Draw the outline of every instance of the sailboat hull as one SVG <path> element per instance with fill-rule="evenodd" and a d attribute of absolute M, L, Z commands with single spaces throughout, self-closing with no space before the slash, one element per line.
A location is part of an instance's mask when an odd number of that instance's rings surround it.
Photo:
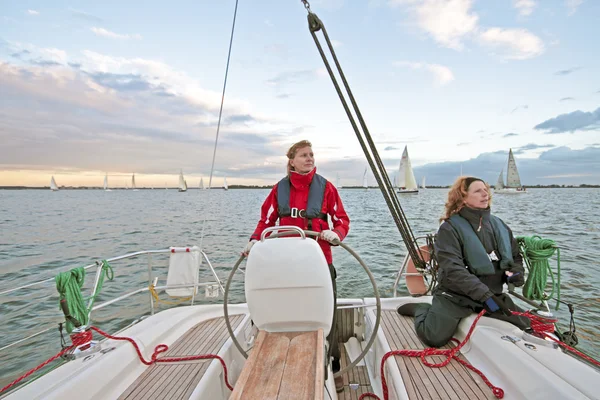
<path fill-rule="evenodd" d="M 419 192 L 419 190 L 417 189 L 399 189 L 397 192 L 400 194 L 418 194 Z"/>
<path fill-rule="evenodd" d="M 525 190 L 523 190 L 511 188 L 504 188 L 500 189 L 494 190 L 494 194 L 525 194 L 528 192 Z"/>

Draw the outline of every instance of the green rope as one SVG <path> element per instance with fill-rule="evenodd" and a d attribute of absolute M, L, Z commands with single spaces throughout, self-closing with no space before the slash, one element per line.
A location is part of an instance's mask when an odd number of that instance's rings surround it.
<path fill-rule="evenodd" d="M 533 300 L 547 300 L 553 298 L 556 291 L 556 311 L 559 307 L 560 297 L 560 250 L 554 241 L 534 235 L 530 237 L 516 237 L 525 263 L 528 269 L 528 275 L 523 288 L 523 295 L 527 298 Z M 554 274 L 550 266 L 549 259 L 553 256 L 556 251 L 557 257 L 557 277 L 555 281 Z M 551 290 L 550 294 L 546 294 L 546 288 L 548 284 L 548 275 L 550 276 L 551 284 Z"/>
<path fill-rule="evenodd" d="M 114 279 L 114 271 L 107 261 L 103 259 L 98 284 L 95 291 L 90 298 L 88 307 L 85 306 L 85 302 L 81 293 L 81 289 L 84 283 L 85 275 L 85 269 L 82 267 L 74 268 L 69 271 L 58 274 L 55 279 L 58 292 L 59 292 L 59 307 L 62 300 L 66 300 L 69 310 L 70 315 L 84 326 L 88 324 L 88 315 L 92 308 L 95 300 L 102 288 L 105 277 L 108 277 L 109 281 Z M 66 318 L 65 328 L 70 335 L 75 326 L 70 318 Z"/>
<path fill-rule="evenodd" d="M 57 289 L 59 293 L 59 308 L 60 306 L 60 301 L 66 300 L 69 308 L 69 312 L 71 316 L 84 325 L 88 322 L 87 312 L 81 292 L 81 287 L 83 286 L 85 275 L 85 269 L 82 267 L 78 267 L 62 273 L 59 273 L 55 278 Z M 70 318 L 66 318 L 66 322 L 65 326 L 68 333 L 72 332 L 74 325 Z"/>

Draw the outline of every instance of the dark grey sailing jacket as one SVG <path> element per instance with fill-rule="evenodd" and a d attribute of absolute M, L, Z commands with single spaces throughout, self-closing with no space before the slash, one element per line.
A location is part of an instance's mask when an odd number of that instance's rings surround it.
<path fill-rule="evenodd" d="M 464 247 L 459 234 L 449 221 L 445 221 L 439 228 L 435 242 L 435 250 L 439 265 L 437 290 L 465 296 L 476 302 L 483 302 L 493 295 L 502 293 L 503 285 L 506 281 L 505 270 L 500 268 L 500 261 L 493 261 L 494 273 L 486 276 L 477 276 L 468 269 L 465 259 Z M 490 209 L 478 210 L 465 207 L 458 214 L 467 220 L 488 254 L 494 251 L 500 259 L 499 248 L 490 219 Z M 512 266 L 507 270 L 523 273 L 522 258 L 519 251 L 517 242 L 508 226 L 502 222 L 509 232 L 512 251 Z"/>

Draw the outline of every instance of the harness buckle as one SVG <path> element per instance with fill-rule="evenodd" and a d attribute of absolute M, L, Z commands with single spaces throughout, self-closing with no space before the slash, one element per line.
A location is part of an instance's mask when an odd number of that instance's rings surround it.
<path fill-rule="evenodd" d="M 293 218 L 306 218 L 306 210 L 302 209 L 299 209 L 295 207 L 293 207 L 292 209 L 291 207 L 291 212 L 290 216 Z"/>

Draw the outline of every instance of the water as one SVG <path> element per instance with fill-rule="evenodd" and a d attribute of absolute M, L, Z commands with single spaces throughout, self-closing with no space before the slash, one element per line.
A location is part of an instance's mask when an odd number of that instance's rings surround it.
<path fill-rule="evenodd" d="M 173 190 L 55 191 L 0 191 L 0 291 L 54 276 L 59 272 L 99 260 L 142 250 L 164 249 L 170 246 L 200 245 L 203 230 L 202 246 L 222 279 L 226 279 L 259 219 L 259 209 L 269 190 L 189 191 L 183 194 Z M 596 357 L 600 358 L 600 262 L 600 189 L 538 189 L 521 196 L 496 195 L 492 207 L 494 213 L 506 221 L 516 235 L 538 235 L 555 240 L 561 249 L 562 261 L 561 295 L 563 300 L 573 303 L 581 349 Z M 49 327 L 53 329 L 24 345 L 13 347 L 0 353 L 0 387 L 60 350 L 58 297 L 53 281 L 43 285 L 0 297 L 0 347 Z M 391 296 L 394 279 L 406 251 L 379 190 L 370 191 L 342 189 L 340 193 L 351 220 L 351 231 L 345 242 L 358 252 L 373 272 L 382 296 Z M 403 195 L 401 202 L 416 236 L 433 232 L 437 228 L 447 191 L 430 189 L 415 195 Z M 148 285 L 147 261 L 145 257 L 113 263 L 116 280 L 106 283 L 98 300 L 103 301 Z M 144 293 L 97 311 L 93 316 L 94 324 L 109 332 L 121 329 L 138 316 L 149 313 L 148 294 Z M 372 297 L 370 282 L 358 264 L 340 248 L 334 248 L 334 262 L 338 271 L 338 290 L 341 297 Z M 154 275 L 166 280 L 167 255 L 153 256 Z M 238 274 L 232 286 L 231 302 L 243 302 L 243 276 Z M 567 308 L 563 305 L 557 313 L 566 329 L 569 316 Z M 84 294 L 90 293 L 93 277 L 90 273 L 86 280 Z M 402 285 L 400 293 L 407 293 Z"/>

